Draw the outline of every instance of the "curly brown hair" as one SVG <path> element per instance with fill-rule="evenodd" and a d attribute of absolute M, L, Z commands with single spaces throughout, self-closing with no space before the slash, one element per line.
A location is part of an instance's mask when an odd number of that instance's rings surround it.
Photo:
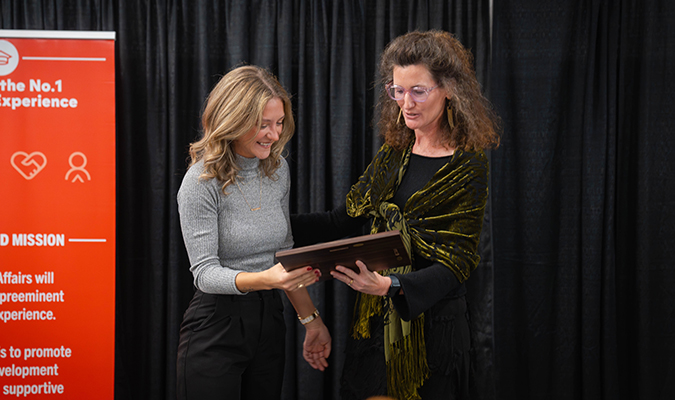
<path fill-rule="evenodd" d="M 379 116 L 378 127 L 386 143 L 399 150 L 406 148 L 414 138 L 414 132 L 405 125 L 397 122 L 400 109 L 397 103 L 389 98 L 384 88 L 393 78 L 394 67 L 399 66 L 422 65 L 427 68 L 438 85 L 455 94 L 449 101 L 455 124 L 451 130 L 446 118 L 441 118 L 441 126 L 445 143 L 454 148 L 466 151 L 474 151 L 499 147 L 500 120 L 487 99 L 483 96 L 473 68 L 473 55 L 450 32 L 431 30 L 425 32 L 413 31 L 398 37 L 388 44 L 382 55 L 379 70 L 382 90 L 379 96 Z"/>

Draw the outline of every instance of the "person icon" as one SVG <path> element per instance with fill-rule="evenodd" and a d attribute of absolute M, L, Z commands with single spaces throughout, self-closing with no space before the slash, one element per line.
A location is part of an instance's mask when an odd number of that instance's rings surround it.
<path fill-rule="evenodd" d="M 88 171 L 84 168 L 87 163 L 87 158 L 83 153 L 79 152 L 75 152 L 70 155 L 69 160 L 69 164 L 71 168 L 67 173 L 64 180 L 70 180 L 71 173 L 75 173 L 74 174 L 71 181 L 73 183 L 77 180 L 84 184 L 84 179 L 82 178 L 81 173 L 85 174 L 88 181 L 92 179 Z M 78 166 L 75 165 L 74 160 L 77 156 L 81 157 L 81 161 Z"/>

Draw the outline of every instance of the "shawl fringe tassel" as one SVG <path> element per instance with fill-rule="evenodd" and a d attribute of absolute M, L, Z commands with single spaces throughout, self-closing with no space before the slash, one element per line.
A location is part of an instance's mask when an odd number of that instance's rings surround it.
<path fill-rule="evenodd" d="M 403 400 L 421 400 L 418 390 L 429 376 L 429 370 L 424 339 L 424 316 L 420 316 L 411 322 L 412 331 L 410 335 L 405 336 L 400 340 L 390 345 L 391 359 L 387 362 L 388 390 L 388 395 L 396 399 Z"/>

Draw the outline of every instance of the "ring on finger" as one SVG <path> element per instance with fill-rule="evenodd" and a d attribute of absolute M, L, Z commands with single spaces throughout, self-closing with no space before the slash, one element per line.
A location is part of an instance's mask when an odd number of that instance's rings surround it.
<path fill-rule="evenodd" d="M 354 281 L 352 278 L 348 284 L 348 286 L 352 287 L 350 286 L 352 285 Z"/>
<path fill-rule="evenodd" d="M 300 289 L 304 287 L 304 284 L 300 283 L 301 284 L 298 284 L 297 288 Z"/>

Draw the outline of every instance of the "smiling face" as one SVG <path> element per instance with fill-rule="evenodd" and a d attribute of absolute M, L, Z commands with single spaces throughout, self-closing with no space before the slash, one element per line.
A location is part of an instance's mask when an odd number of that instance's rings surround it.
<path fill-rule="evenodd" d="M 245 135 L 237 139 L 233 143 L 233 149 L 239 155 L 248 158 L 266 159 L 270 154 L 270 150 L 273 143 L 279 140 L 279 136 L 282 130 L 285 116 L 284 109 L 284 105 L 281 99 L 276 97 L 269 100 L 263 111 L 261 126 L 259 130 L 255 127 Z"/>
<path fill-rule="evenodd" d="M 440 131 L 441 123 L 440 125 L 441 118 L 445 116 L 445 101 L 448 96 L 447 91 L 440 86 L 429 92 L 426 102 L 415 102 L 408 91 L 406 92 L 403 99 L 397 102 L 402 111 L 407 127 L 418 133 L 428 134 Z M 393 71 L 393 84 L 400 86 L 407 90 L 414 87 L 432 88 L 437 85 L 427 67 L 423 65 L 417 64 L 416 65 L 400 66 L 394 66 Z"/>

